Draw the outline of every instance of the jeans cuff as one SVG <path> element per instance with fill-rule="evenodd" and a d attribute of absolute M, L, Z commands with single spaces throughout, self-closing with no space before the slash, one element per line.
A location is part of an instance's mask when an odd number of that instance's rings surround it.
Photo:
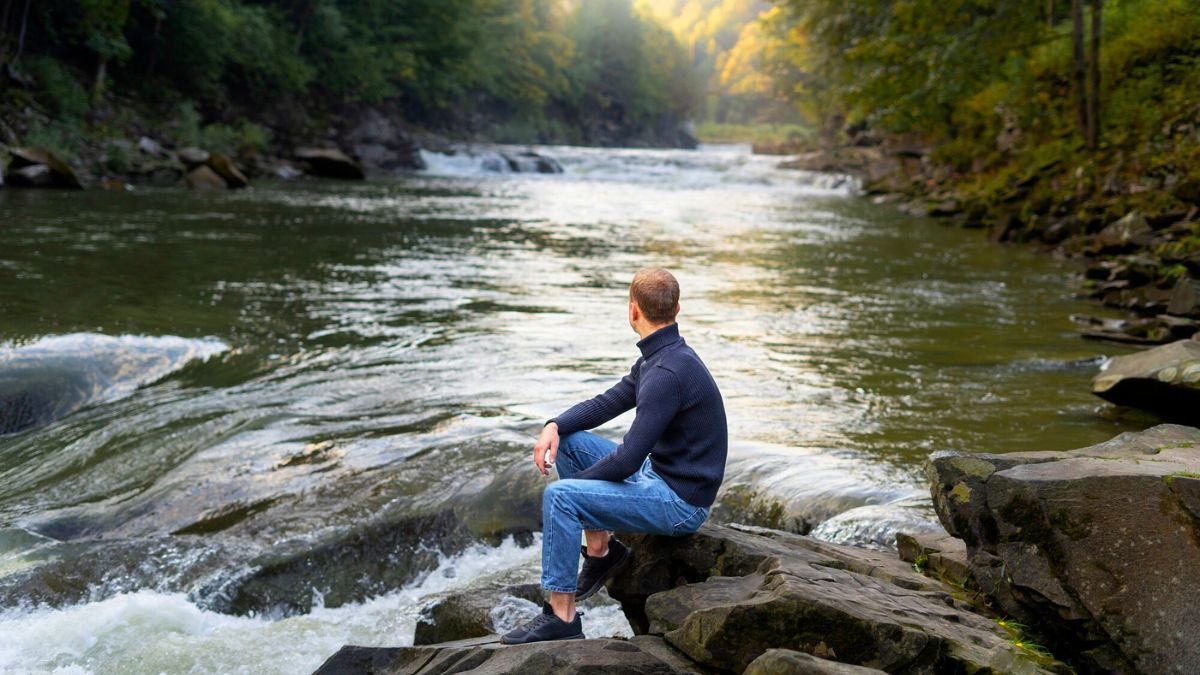
<path fill-rule="evenodd" d="M 552 592 L 569 593 L 575 593 L 577 589 L 573 586 L 569 588 L 564 587 L 560 587 L 549 585 L 543 583 L 541 586 L 543 590 Z"/>

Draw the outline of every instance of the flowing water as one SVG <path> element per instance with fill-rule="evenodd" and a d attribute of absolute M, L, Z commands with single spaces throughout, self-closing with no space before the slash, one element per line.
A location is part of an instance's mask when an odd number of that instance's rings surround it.
<path fill-rule="evenodd" d="M 0 672 L 304 672 L 344 644 L 407 645 L 422 606 L 439 593 L 490 579 L 529 581 L 538 577 L 538 492 L 543 484 L 528 457 L 541 421 L 618 380 L 638 354 L 625 315 L 627 281 L 641 265 L 673 269 L 683 286 L 681 331 L 711 369 L 726 399 L 731 435 L 725 514 L 779 499 L 789 526 L 815 525 L 814 537 L 885 547 L 896 528 L 935 529 L 920 463 L 933 450 L 1060 450 L 1105 440 L 1132 423 L 1104 415 L 1087 388 L 1100 357 L 1117 349 L 1079 341 L 1067 316 L 1096 309 L 1071 297 L 1067 270 L 1044 253 L 989 244 L 979 236 L 863 200 L 845 178 L 776 170 L 775 161 L 735 146 L 693 151 L 545 148 L 566 167 L 562 175 L 490 173 L 487 153 L 430 156 L 426 172 L 364 182 L 259 182 L 249 190 L 217 194 L 146 188 L 127 193 L 0 190 L 0 407 L 0 502 Z M 629 631 L 614 606 L 601 603 L 584 618 L 590 636 Z M 631 421 L 627 414 L 599 430 L 617 438 Z"/>

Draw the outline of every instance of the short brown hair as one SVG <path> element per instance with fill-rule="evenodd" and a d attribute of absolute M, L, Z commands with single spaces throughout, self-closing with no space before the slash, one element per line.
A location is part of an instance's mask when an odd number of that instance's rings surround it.
<path fill-rule="evenodd" d="M 635 301 L 646 319 L 655 325 L 671 323 L 675 320 L 680 293 L 679 284 L 672 274 L 663 268 L 650 267 L 637 271 L 630 286 L 630 298 Z"/>

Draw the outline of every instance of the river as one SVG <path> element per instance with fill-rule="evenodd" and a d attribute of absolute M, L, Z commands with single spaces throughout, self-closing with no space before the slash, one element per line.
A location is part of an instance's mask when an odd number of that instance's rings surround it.
<path fill-rule="evenodd" d="M 787 523 L 834 541 L 885 547 L 897 527 L 935 529 L 920 462 L 933 450 L 1061 450 L 1103 441 L 1134 423 L 1106 415 L 1087 389 L 1100 357 L 1119 349 L 1080 341 L 1067 316 L 1097 308 L 1073 297 L 1063 264 L 1030 249 L 992 245 L 978 233 L 941 225 L 856 196 L 853 180 L 775 169 L 776 158 L 753 156 L 743 147 L 715 146 L 689 151 L 541 148 L 565 166 L 563 175 L 489 173 L 486 154 L 430 155 L 426 172 L 362 182 L 258 182 L 249 190 L 214 194 L 160 188 L 115 192 L 0 191 L 0 404 L 9 406 L 10 433 L 0 436 L 0 672 L 305 672 L 344 644 L 409 644 L 421 607 L 438 593 L 489 578 L 530 582 L 538 570 L 536 475 L 528 454 L 543 420 L 616 382 L 637 355 L 625 307 L 628 279 L 643 265 L 673 269 L 682 285 L 681 333 L 705 360 L 724 394 L 732 438 L 726 485 L 785 503 Z M 600 602 L 583 618 L 590 637 L 629 631 L 615 606 Z M 616 439 L 630 423 L 628 414 L 600 430 Z"/>

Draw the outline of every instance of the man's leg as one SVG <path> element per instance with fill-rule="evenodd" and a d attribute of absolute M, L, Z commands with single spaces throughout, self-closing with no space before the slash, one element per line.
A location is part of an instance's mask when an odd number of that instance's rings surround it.
<path fill-rule="evenodd" d="M 556 469 L 560 479 L 572 478 L 576 474 L 591 466 L 604 457 L 617 449 L 617 443 L 590 432 L 583 431 L 571 433 L 560 438 L 556 463 Z M 607 555 L 610 532 L 606 530 L 584 530 L 588 557 L 600 558 Z"/>

